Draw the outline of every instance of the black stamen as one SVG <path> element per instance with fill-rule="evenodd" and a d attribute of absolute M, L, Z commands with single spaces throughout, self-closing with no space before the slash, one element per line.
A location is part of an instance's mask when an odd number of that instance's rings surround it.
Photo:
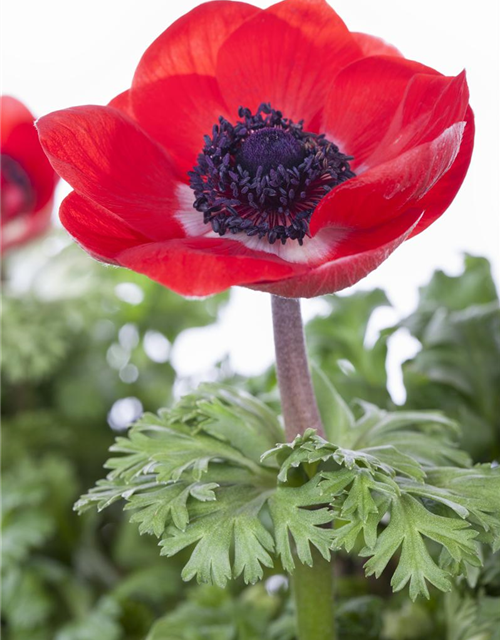
<path fill-rule="evenodd" d="M 295 124 L 268 104 L 261 104 L 254 116 L 249 109 L 240 107 L 238 114 L 241 119 L 233 125 L 222 117 L 212 130 L 212 137 L 205 135 L 205 145 L 198 159 L 198 163 L 189 174 L 191 187 L 195 194 L 194 208 L 203 213 L 205 224 L 210 223 L 214 232 L 222 236 L 228 233 L 234 234 L 242 232 L 249 236 L 266 237 L 271 245 L 278 240 L 284 245 L 288 239 L 297 240 L 301 246 L 304 238 L 308 234 L 310 218 L 319 201 L 337 185 L 355 176 L 348 163 L 351 158 L 341 153 L 338 148 L 324 136 L 303 131 L 302 122 Z"/>

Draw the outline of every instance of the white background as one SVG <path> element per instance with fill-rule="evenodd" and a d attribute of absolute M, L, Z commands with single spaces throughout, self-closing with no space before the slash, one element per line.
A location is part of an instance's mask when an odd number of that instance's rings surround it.
<path fill-rule="evenodd" d="M 466 67 L 477 128 L 475 150 L 470 171 L 457 198 L 445 215 L 425 232 L 404 245 L 376 271 L 350 290 L 385 287 L 396 310 L 396 317 L 409 313 L 416 303 L 418 286 L 426 282 L 437 267 L 451 273 L 459 272 L 463 251 L 487 256 L 493 263 L 498 278 L 500 270 L 499 163 L 500 68 L 499 59 L 499 3 L 495 0 L 380 0 L 338 0 L 331 3 L 351 29 L 377 35 L 396 45 L 406 57 L 415 59 L 448 75 L 455 75 Z M 174 20 L 198 4 L 192 0 L 93 0 L 4 0 L 2 22 L 2 93 L 13 95 L 26 103 L 36 116 L 58 109 L 78 104 L 105 104 L 116 94 L 129 87 L 135 67 L 146 47 Z M 234 366 L 243 373 L 255 373 L 272 360 L 272 341 L 268 296 L 237 288 L 233 292 L 232 302 L 217 329 L 187 331 L 174 352 L 175 363 L 186 373 L 201 372 L 215 358 L 228 351 Z M 413 346 L 410 341 L 402 339 L 391 356 L 393 365 L 411 353 Z M 394 320 L 394 314 L 380 312 L 371 331 Z M 320 301 L 304 301 L 303 308 L 307 317 L 320 307 Z M 240 335 L 258 336 L 254 343 L 239 340 Z M 397 380 L 392 382 L 395 395 L 401 395 Z M 253 3 L 264 8 L 271 3 L 257 0 Z M 60 185 L 59 198 L 66 194 L 66 185 Z"/>

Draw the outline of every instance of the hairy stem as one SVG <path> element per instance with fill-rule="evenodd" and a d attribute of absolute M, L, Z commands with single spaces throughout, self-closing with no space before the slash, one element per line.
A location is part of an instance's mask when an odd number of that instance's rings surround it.
<path fill-rule="evenodd" d="M 321 556 L 319 552 L 314 548 L 312 553 L 314 565 L 310 567 L 300 563 L 297 559 L 293 577 L 293 588 L 296 606 L 297 631 L 299 640 L 336 640 L 334 615 L 333 576 L 333 566 Z"/>
<path fill-rule="evenodd" d="M 323 429 L 309 370 L 299 300 L 272 296 L 273 323 L 277 371 L 285 429 L 286 438 L 289 443 L 296 435 L 303 434 L 308 427 L 316 428 L 319 434 L 324 435 Z M 313 567 L 306 566 L 296 558 L 296 567 L 293 574 L 293 589 L 296 606 L 298 640 L 335 640 L 333 573 L 333 564 L 325 560 L 315 548 L 312 549 Z"/>
<path fill-rule="evenodd" d="M 312 384 L 308 363 L 299 300 L 272 296 L 273 325 L 277 372 L 287 441 L 292 441 L 296 435 L 303 434 L 308 427 L 317 429 L 320 435 L 324 435 L 322 424 Z"/>

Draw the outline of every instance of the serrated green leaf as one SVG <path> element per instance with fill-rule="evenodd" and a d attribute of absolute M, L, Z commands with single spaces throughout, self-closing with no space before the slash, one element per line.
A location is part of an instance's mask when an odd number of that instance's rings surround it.
<path fill-rule="evenodd" d="M 415 411 L 402 411 L 388 412 L 365 402 L 360 404 L 365 412 L 354 428 L 358 435 L 355 442 L 355 448 L 360 449 L 383 446 L 393 446 L 402 454 L 411 457 L 417 463 L 425 467 L 442 466 L 452 464 L 459 466 L 467 466 L 471 463 L 469 456 L 458 448 L 458 439 L 460 431 L 456 422 L 437 412 Z"/>
<path fill-rule="evenodd" d="M 183 531 L 172 526 L 167 529 L 166 536 L 161 540 L 162 555 L 172 556 L 189 545 L 196 543 L 190 559 L 182 573 L 183 580 L 189 580 L 196 576 L 198 582 L 212 584 L 224 587 L 229 579 L 243 574 L 246 583 L 254 583 L 263 576 L 262 566 L 272 566 L 272 560 L 269 554 L 274 548 L 273 538 L 262 525 L 258 516 L 268 496 L 250 487 L 232 487 L 227 489 L 217 491 L 217 499 L 211 510 L 195 516 L 192 523 Z M 230 552 L 234 545 L 235 566 L 231 569 Z"/>
<path fill-rule="evenodd" d="M 258 462 L 262 453 L 266 451 L 284 438 L 283 430 L 275 414 L 261 402 L 244 391 L 219 384 L 202 384 L 195 393 L 184 397 L 170 414 L 170 420 L 189 424 L 220 440 L 230 443 L 233 447 L 244 452 L 250 458 Z"/>
<path fill-rule="evenodd" d="M 380 575 L 396 552 L 401 546 L 401 553 L 396 570 L 391 581 L 394 591 L 401 590 L 409 581 L 411 599 L 415 600 L 419 594 L 429 598 L 429 593 L 426 582 L 429 582 L 444 592 L 451 588 L 450 574 L 435 563 L 426 547 L 423 536 L 433 540 L 446 548 L 452 557 L 458 561 L 477 557 L 477 550 L 475 540 L 477 534 L 466 521 L 456 518 L 447 518 L 431 513 L 416 499 L 408 495 L 404 495 L 393 503 L 390 522 L 378 539 L 373 549 L 365 548 L 360 555 L 371 557 L 365 565 L 366 575 Z"/>
<path fill-rule="evenodd" d="M 426 474 L 419 462 L 409 455 L 403 453 L 394 446 L 390 445 L 382 445 L 384 446 L 368 447 L 361 450 L 361 451 L 373 457 L 388 467 L 401 474 L 421 482 L 425 479 Z"/>
<path fill-rule="evenodd" d="M 325 499 L 317 488 L 321 478 L 317 477 L 300 487 L 279 487 L 269 500 L 269 507 L 275 530 L 276 548 L 286 571 L 292 572 L 295 566 L 290 537 L 294 541 L 297 555 L 300 561 L 305 564 L 312 565 L 312 558 L 310 544 L 314 545 L 326 560 L 330 560 L 330 548 L 333 538 L 332 530 L 322 526 L 333 522 L 333 512 L 326 508 L 312 508 L 324 505 Z"/>
<path fill-rule="evenodd" d="M 184 531 L 189 523 L 189 514 L 187 506 L 189 496 L 201 501 L 212 501 L 216 500 L 214 490 L 219 486 L 215 483 L 202 484 L 198 483 L 186 484 L 178 482 L 155 490 L 133 495 L 125 506 L 125 510 L 134 510 L 135 512 L 130 519 L 130 522 L 140 523 L 139 528 L 140 533 L 150 533 L 159 537 L 163 534 L 166 525 L 170 520 L 179 529 Z"/>

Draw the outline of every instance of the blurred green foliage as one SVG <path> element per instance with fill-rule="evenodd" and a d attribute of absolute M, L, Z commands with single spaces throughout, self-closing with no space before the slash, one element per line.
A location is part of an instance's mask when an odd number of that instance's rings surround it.
<path fill-rule="evenodd" d="M 168 358 L 169 349 L 184 329 L 212 324 L 228 295 L 201 301 L 187 301 L 133 272 L 100 266 L 73 245 L 42 263 L 28 288 L 10 286 L 8 272 L 3 294 L 2 341 L 3 510 L 2 631 L 6 640 L 162 640 L 255 639 L 294 640 L 293 608 L 286 583 L 278 590 L 271 588 L 281 569 L 263 584 L 246 587 L 238 580 L 228 589 L 183 584 L 179 574 L 189 555 L 160 559 L 154 538 L 139 535 L 117 505 L 99 514 L 89 512 L 77 517 L 71 506 L 102 474 L 102 467 L 114 434 L 107 421 L 115 401 L 135 397 L 145 411 L 171 405 L 176 373 Z M 463 275 L 450 277 L 439 272 L 421 292 L 418 310 L 397 326 L 386 329 L 368 345 L 367 330 L 375 310 L 390 304 L 382 291 L 324 297 L 330 309 L 310 322 L 306 330 L 312 360 L 324 371 L 358 418 L 362 413 L 356 398 L 393 410 L 394 404 L 387 389 L 386 358 L 394 331 L 408 330 L 421 345 L 418 354 L 402 366 L 407 397 L 404 409 L 442 410 L 461 425 L 462 445 L 478 463 L 500 457 L 500 317 L 498 297 L 487 260 L 467 256 Z M 362 579 L 362 564 L 338 554 L 338 627 L 343 639 L 371 638 L 381 640 L 499 640 L 500 559 L 496 553 L 485 556 L 484 567 L 458 583 L 450 594 L 442 596 L 432 589 L 430 601 L 410 603 L 406 595 L 389 596 L 389 582 Z M 218 374 L 266 400 L 271 407 L 279 409 L 274 370 L 246 382 L 231 373 L 225 364 Z"/>
<path fill-rule="evenodd" d="M 420 341 L 422 348 L 415 358 L 405 363 L 403 369 L 404 381 L 408 396 L 407 405 L 416 408 L 439 408 L 458 420 L 463 426 L 463 444 L 477 460 L 491 460 L 500 456 L 500 311 L 498 295 L 492 278 L 490 264 L 483 258 L 466 256 L 464 274 L 452 277 L 438 271 L 427 286 L 421 289 L 419 305 L 415 312 L 401 323 Z"/>
<path fill-rule="evenodd" d="M 367 345 L 367 334 L 368 324 L 375 310 L 390 304 L 386 295 L 382 290 L 377 289 L 369 292 L 357 292 L 349 296 L 324 296 L 330 308 L 328 315 L 311 319 L 306 328 L 306 334 L 309 354 L 311 358 L 323 371 L 328 372 L 328 376 L 341 396 L 347 399 L 357 398 L 382 406 L 390 405 L 390 398 L 387 388 L 387 375 L 385 366 L 387 355 L 387 333 L 381 333 L 372 346 Z"/>
<path fill-rule="evenodd" d="M 81 493 L 99 477 L 113 433 L 107 421 L 114 402 L 123 398 L 135 398 L 144 409 L 155 410 L 171 401 L 175 372 L 169 361 L 169 350 L 179 334 L 187 328 L 208 325 L 216 320 L 218 308 L 227 301 L 228 295 L 215 297 L 208 302 L 186 301 L 153 282 L 128 271 L 102 267 L 72 244 L 37 270 L 28 289 L 19 293 L 8 281 L 4 282 L 2 317 L 2 430 L 3 516 L 2 621 L 4 637 L 9 640 L 108 640 L 144 638 L 155 618 L 181 598 L 180 570 L 167 561 L 158 565 L 156 545 L 127 524 L 118 509 L 104 515 L 78 517 L 71 508 Z M 125 415 L 122 429 L 133 415 Z"/>

